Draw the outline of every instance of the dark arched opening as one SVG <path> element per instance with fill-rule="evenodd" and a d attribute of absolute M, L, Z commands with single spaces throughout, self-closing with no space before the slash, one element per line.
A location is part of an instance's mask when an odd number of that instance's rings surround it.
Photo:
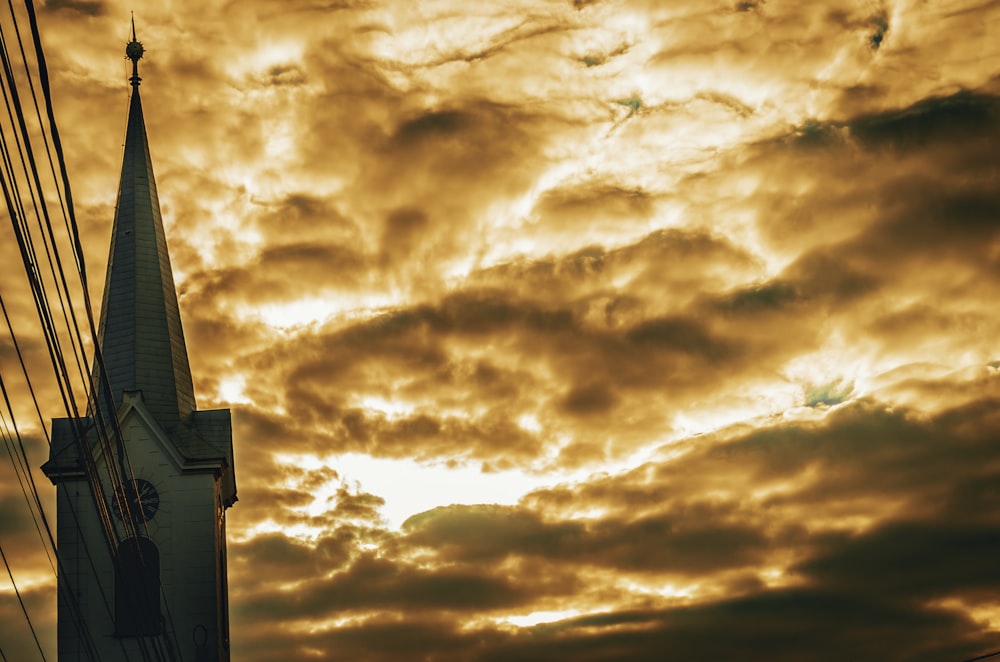
<path fill-rule="evenodd" d="M 159 555 L 157 547 L 150 539 L 143 537 L 133 537 L 122 541 L 117 549 L 115 569 L 115 636 L 146 636 L 159 634 L 161 630 L 160 599 L 160 578 Z"/>

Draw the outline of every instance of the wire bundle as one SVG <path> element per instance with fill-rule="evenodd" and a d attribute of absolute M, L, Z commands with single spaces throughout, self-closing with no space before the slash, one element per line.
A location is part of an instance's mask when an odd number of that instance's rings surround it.
<path fill-rule="evenodd" d="M 121 541 L 148 535 L 144 519 L 131 512 L 134 505 L 127 492 L 135 479 L 116 416 L 105 421 L 104 408 L 94 401 L 100 391 L 112 398 L 101 349 L 93 347 L 94 363 L 88 361 L 85 348 L 98 334 L 90 296 L 85 261 L 62 147 L 54 115 L 47 69 L 32 0 L 25 0 L 20 17 L 12 0 L 8 0 L 9 17 L 0 18 L 0 83 L 6 115 L 0 117 L 0 186 L 26 278 L 65 414 L 72 424 L 89 491 L 101 526 L 105 550 L 82 548 L 91 572 L 97 575 L 95 555 L 103 553 L 114 559 Z M 6 413 L 0 412 L 5 447 L 54 574 L 65 573 L 52 530 L 44 511 L 4 376 L 0 373 L 0 388 Z M 176 660 L 179 656 L 168 606 L 165 633 L 137 639 L 142 660 Z M 99 661 L 98 649 L 75 593 L 59 582 L 60 600 L 67 604 L 87 659 Z M 28 368 L 3 296 L 0 286 L 0 308 L 45 440 L 52 446 Z M 46 657 L 1 544 L 0 554 L 41 658 Z M 26 17 L 30 28 L 33 52 L 26 53 L 20 25 Z M 78 409 L 76 394 L 91 394 L 85 412 Z M 113 619 L 112 605 L 103 586 L 99 586 L 104 607 Z M 38 81 L 45 113 L 44 121 L 34 80 Z M 97 465 L 94 443 L 107 461 Z M 111 517 L 111 499 L 123 517 Z M 79 518 L 70 501 L 70 515 L 78 527 Z M 29 100 L 33 115 L 26 113 L 23 98 Z M 130 659 L 123 641 L 118 640 L 125 659 Z M 50 214 L 49 204 L 53 199 L 59 210 Z M 63 218 L 61 227 L 52 221 L 54 216 Z M 18 48 L 12 55 L 10 36 Z M 48 162 L 47 172 L 38 163 Z M 67 250 L 73 259 L 62 259 Z M 0 647 L 0 659 L 8 659 Z M 105 410 L 114 412 L 113 402 Z"/>

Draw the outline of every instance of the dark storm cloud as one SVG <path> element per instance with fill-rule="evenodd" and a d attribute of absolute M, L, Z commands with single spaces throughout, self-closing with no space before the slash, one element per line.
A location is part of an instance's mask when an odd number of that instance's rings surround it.
<path fill-rule="evenodd" d="M 404 113 L 380 147 L 388 169 L 380 174 L 379 181 L 386 189 L 385 193 L 404 192 L 420 200 L 437 187 L 434 177 L 448 177 L 451 196 L 437 202 L 445 208 L 482 203 L 474 198 L 490 191 L 490 198 L 507 190 L 513 193 L 529 182 L 533 173 L 529 160 L 540 153 L 549 131 L 558 127 L 551 118 L 524 108 L 477 98 L 466 98 L 457 107 L 417 108 Z M 513 171 L 515 164 L 522 167 Z"/>
<path fill-rule="evenodd" d="M 107 12 L 106 4 L 97 0 L 45 0 L 42 5 L 45 10 L 50 10 L 55 11 L 66 10 L 92 16 L 99 16 Z"/>
<path fill-rule="evenodd" d="M 963 155 L 967 160 L 997 140 L 1000 102 L 997 97 L 984 91 L 962 91 L 949 96 L 924 99 L 905 109 L 854 118 L 848 124 L 850 133 L 868 149 L 889 147 L 904 154 L 923 149 L 957 147 L 959 143 L 972 150 L 971 154 Z"/>
<path fill-rule="evenodd" d="M 999 142 L 996 130 L 997 102 L 993 96 L 965 93 L 924 102 L 903 110 L 862 118 L 849 124 L 850 135 L 871 155 L 860 161 L 842 143 L 838 148 L 855 167 L 861 166 L 874 181 L 883 181 L 879 191 L 866 192 L 863 184 L 855 191 L 840 191 L 825 204 L 826 193 L 818 193 L 810 207 L 815 215 L 825 206 L 846 211 L 857 209 L 864 196 L 879 208 L 879 214 L 856 227 L 854 236 L 814 250 L 799 258 L 799 275 L 793 265 L 788 275 L 818 284 L 826 273 L 829 284 L 850 298 L 883 298 L 891 293 L 912 303 L 904 307 L 890 306 L 874 312 L 872 324 L 863 332 L 890 345 L 907 335 L 913 343 L 928 339 L 935 329 L 946 329 L 952 339 L 990 332 L 993 322 L 977 314 L 975 301 L 996 289 L 998 267 L 994 250 L 1000 205 L 987 157 Z M 934 175 L 928 166 L 932 159 L 948 166 L 945 172 Z M 800 269 L 811 263 L 822 266 L 811 275 Z M 946 278 L 926 278 L 932 271 L 948 274 Z M 836 272 L 844 274 L 838 286 Z"/>
<path fill-rule="evenodd" d="M 333 292 L 356 292 L 367 280 L 365 275 L 372 258 L 360 251 L 362 240 L 358 227 L 340 215 L 328 200 L 307 195 L 293 194 L 282 200 L 254 203 L 254 215 L 246 219 L 247 226 L 260 233 L 268 243 L 260 249 L 249 249 L 234 242 L 220 245 L 220 249 L 231 254 L 245 254 L 244 258 L 227 267 L 206 265 L 197 248 L 180 239 L 181 266 L 190 265 L 198 269 L 181 288 L 181 295 L 195 315 L 215 305 L 247 306 L 285 301 L 292 293 L 301 294 L 310 290 L 317 296 Z M 226 320 L 204 319 L 204 324 L 217 324 Z"/>
<path fill-rule="evenodd" d="M 461 255 L 479 224 L 477 217 L 493 192 L 507 188 L 511 194 L 528 182 L 533 172 L 521 162 L 543 146 L 547 119 L 517 109 L 470 98 L 458 109 L 414 109 L 394 127 L 357 127 L 372 132 L 372 149 L 365 153 L 343 154 L 343 159 L 329 159 L 329 147 L 316 159 L 322 170 L 340 178 L 362 167 L 356 190 L 379 190 L 375 208 L 367 200 L 360 209 L 350 195 L 335 205 L 331 199 L 297 191 L 280 200 L 250 200 L 252 216 L 248 220 L 272 245 L 256 250 L 223 230 L 216 240 L 228 266 L 201 264 L 192 279 L 201 283 L 208 300 L 240 305 L 281 301 L 306 287 L 319 295 L 333 291 L 359 292 L 386 289 L 437 291 L 441 275 L 434 266 Z M 306 121 L 314 130 L 294 133 L 305 151 L 313 147 L 313 133 L 329 133 L 330 107 L 324 108 Z M 208 215 L 196 200 L 179 203 L 178 216 L 189 218 Z M 367 95 L 381 106 L 378 115 L 385 115 L 385 108 L 399 102 L 398 94 L 378 84 L 383 100 Z M 344 112 L 344 127 L 368 121 L 338 101 L 332 113 Z M 447 196 L 437 195 L 438 183 L 447 180 L 452 192 Z M 181 258 L 198 265 L 198 251 L 183 251 Z M 236 194 L 233 204 L 246 204 L 245 195 Z"/>
<path fill-rule="evenodd" d="M 822 423 L 789 423 L 689 442 L 686 454 L 650 463 L 634 471 L 534 493 L 518 506 L 454 506 L 435 509 L 409 519 L 401 535 L 388 533 L 381 558 L 340 548 L 325 579 L 314 580 L 323 549 L 268 536 L 236 549 L 252 563 L 276 563 L 284 549 L 300 560 L 300 578 L 314 578 L 299 590 L 277 592 L 260 585 L 239 599 L 244 618 L 265 621 L 278 613 L 301 619 L 356 616 L 330 632 L 316 631 L 300 644 L 319 648 L 397 623 L 393 614 L 406 613 L 412 637 L 443 658 L 517 659 L 656 659 L 665 646 L 695 656 L 751 650 L 770 659 L 838 659 L 846 654 L 865 659 L 962 659 L 988 649 L 991 639 L 979 624 L 934 600 L 954 598 L 974 603 L 995 594 L 996 500 L 995 400 L 985 400 L 930 417 L 868 403 L 848 404 Z M 486 613 L 530 604 L 527 595 L 552 601 L 568 595 L 586 613 L 592 595 L 579 586 L 580 574 L 602 568 L 613 573 L 707 581 L 715 575 L 731 595 L 683 605 L 604 609 L 519 632 L 475 625 L 475 643 L 434 614 L 456 610 Z M 768 588 L 754 568 L 781 566 L 796 586 Z M 843 519 L 872 516 L 878 523 L 857 534 L 841 528 Z M 563 516 L 577 508 L 605 508 L 607 514 L 584 518 Z M 295 582 L 293 567 L 284 565 L 275 578 Z M 430 564 L 418 569 L 405 560 L 413 554 Z M 375 608 L 381 615 L 360 616 Z"/>
<path fill-rule="evenodd" d="M 340 245 L 323 245 L 315 243 L 297 243 L 282 245 L 275 245 L 265 249 L 249 263 L 243 267 L 213 274 L 203 279 L 201 285 L 207 289 L 203 294 L 210 297 L 238 293 L 251 295 L 248 303 L 278 301 L 283 300 L 291 291 L 302 292 L 304 287 L 312 286 L 318 293 L 331 289 L 349 289 L 357 284 L 365 260 L 352 248 Z"/>
<path fill-rule="evenodd" d="M 806 192 L 770 203 L 765 195 L 756 197 L 764 206 L 761 226 L 778 250 L 800 249 L 800 256 L 773 279 L 733 291 L 710 304 L 717 310 L 741 315 L 792 312 L 803 322 L 819 309 L 851 317 L 870 303 L 890 296 L 919 301 L 902 310 L 890 304 L 870 313 L 878 321 L 862 332 L 885 337 L 888 345 L 896 334 L 927 334 L 904 320 L 942 316 L 989 328 L 987 319 L 977 319 L 973 304 L 961 312 L 939 308 L 941 300 L 970 302 L 994 289 L 996 261 L 991 248 L 997 231 L 993 220 L 1000 209 L 986 157 L 996 143 L 996 100 L 990 95 L 963 93 L 950 97 L 922 102 L 910 108 L 861 118 L 839 126 L 817 125 L 790 144 L 782 142 L 764 147 L 760 158 L 768 159 L 763 189 L 772 177 L 794 177 Z M 946 173 L 934 174 L 928 165 L 934 160 L 948 165 Z M 950 273 L 947 279 L 924 278 L 931 268 Z M 864 172 L 864 177 L 852 179 L 849 172 Z"/>
<path fill-rule="evenodd" d="M 609 184 L 587 182 L 582 185 L 550 190 L 538 202 L 535 211 L 551 222 L 574 225 L 583 221 L 593 222 L 608 218 L 648 218 L 654 210 L 654 201 L 650 195 L 640 189 L 629 189 Z"/>
<path fill-rule="evenodd" d="M 860 600 L 842 593 L 799 590 L 788 590 L 722 601 L 697 607 L 659 610 L 627 610 L 590 615 L 556 624 L 544 624 L 513 633 L 509 628 L 458 628 L 451 620 L 379 617 L 319 632 L 293 645 L 329 650 L 332 660 L 409 660 L 422 655 L 448 662 L 462 660 L 537 660 L 570 659 L 594 662 L 626 659 L 660 661 L 665 650 L 680 657 L 696 659 L 748 654 L 774 660 L 838 660 L 849 654 L 862 659 L 960 659 L 988 649 L 990 642 L 967 620 L 948 611 L 918 612 L 895 606 Z M 914 641 L 914 631 L 926 632 L 927 640 Z M 270 659 L 276 650 L 251 659 Z"/>
<path fill-rule="evenodd" d="M 331 237 L 341 237 L 345 240 L 360 242 L 361 231 L 355 223 L 341 215 L 331 199 L 303 192 L 290 193 L 280 200 L 257 202 L 263 212 L 246 220 L 256 229 L 275 242 L 286 243 L 290 240 L 298 242 L 329 239 Z"/>
<path fill-rule="evenodd" d="M 596 245 L 572 253 L 509 262 L 470 274 L 470 282 L 506 289 L 534 299 L 572 302 L 577 308 L 603 304 L 603 323 L 612 327 L 627 325 L 656 314 L 677 310 L 697 292 L 728 289 L 732 277 L 749 278 L 758 266 L 753 255 L 733 244 L 724 237 L 705 232 L 671 229 L 652 232 L 633 243 L 613 248 Z"/>
<path fill-rule="evenodd" d="M 220 350 L 238 346 L 242 352 L 268 345 L 271 341 L 269 330 L 258 322 L 242 323 L 232 317 L 223 317 L 215 314 L 213 309 L 201 306 L 197 293 L 188 293 L 182 289 L 179 299 L 193 311 L 184 317 L 184 329 L 186 341 L 189 346 L 189 357 L 211 365 L 222 366 L 231 364 L 232 358 Z M 204 380 L 207 385 L 211 379 L 215 387 L 198 388 L 196 393 L 206 395 L 216 392 L 220 373 L 198 375 L 195 380 Z"/>
<path fill-rule="evenodd" d="M 1000 552 L 1000 537 L 995 519 L 987 525 L 954 524 L 935 520 L 896 522 L 830 545 L 829 549 L 799 566 L 797 570 L 823 585 L 871 597 L 890 596 L 899 601 L 909 600 L 918 605 L 920 600 L 958 596 L 973 601 L 980 599 L 988 601 L 997 593 L 1000 575 L 989 560 Z M 981 507 L 996 506 L 994 495 L 993 504 L 980 503 Z"/>
<path fill-rule="evenodd" d="M 640 610 L 589 616 L 547 626 L 537 626 L 524 635 L 508 637 L 479 660 L 530 659 L 618 660 L 622 659 L 659 660 L 665 650 L 681 658 L 708 659 L 750 654 L 755 658 L 774 660 L 840 660 L 846 655 L 869 659 L 928 659 L 955 658 L 981 649 L 989 643 L 968 621 L 947 611 L 926 612 L 861 600 L 853 596 L 835 592 L 792 589 L 762 593 L 693 607 L 664 610 Z M 919 630 L 929 637 L 914 642 L 911 634 Z"/>
<path fill-rule="evenodd" d="M 248 617 L 258 618 L 273 614 L 279 600 L 281 613 L 288 619 L 333 617 L 349 611 L 363 613 L 372 609 L 415 611 L 486 609 L 524 604 L 540 594 L 529 595 L 527 587 L 503 577 L 491 577 L 490 573 L 475 569 L 454 568 L 422 569 L 365 554 L 357 558 L 347 569 L 325 578 L 311 580 L 293 593 L 278 594 L 266 592 L 245 598 L 242 608 Z M 536 590 L 541 587 L 536 584 L 531 587 Z M 567 585 L 563 590 L 575 588 Z"/>
<path fill-rule="evenodd" d="M 693 504 L 673 513 L 630 520 L 611 517 L 596 521 L 545 521 L 536 513 L 512 507 L 456 506 L 437 509 L 416 516 L 403 525 L 407 543 L 437 550 L 443 560 L 470 563 L 495 563 L 509 557 L 540 557 L 554 563 L 604 567 L 621 571 L 684 574 L 739 567 L 762 553 L 768 546 L 760 532 L 734 522 L 723 524 L 724 516 L 707 504 Z"/>
<path fill-rule="evenodd" d="M 11 590 L 8 597 L 6 589 L 4 598 L 0 603 L 0 639 L 3 643 L 3 653 L 9 660 L 20 659 L 27 660 L 40 658 L 38 647 L 23 615 L 22 608 L 18 603 Z M 46 586 L 39 588 L 25 588 L 23 578 L 18 587 L 26 609 L 31 617 L 33 626 L 46 655 L 53 656 L 54 650 L 50 643 L 55 641 L 56 632 L 55 609 L 55 586 Z M 16 564 L 17 558 L 11 556 L 5 546 L 5 551 L 8 555 L 8 560 Z M 4 583 L 8 586 L 5 569 Z"/>
<path fill-rule="evenodd" d="M 756 362 L 781 359 L 817 343 L 823 328 L 816 324 L 816 312 L 852 314 L 859 302 L 874 298 L 907 272 L 900 270 L 916 253 L 904 243 L 922 239 L 912 231 L 914 214 L 904 210 L 898 214 L 908 225 L 895 229 L 890 215 L 839 244 L 818 246 L 791 264 L 773 281 L 725 292 L 726 276 L 753 273 L 754 261 L 712 237 L 658 232 L 629 247 L 611 251 L 595 247 L 564 258 L 509 264 L 474 274 L 472 278 L 524 293 L 532 299 L 519 301 L 499 292 L 454 294 L 438 308 L 424 307 L 387 316 L 376 327 L 360 326 L 357 332 L 338 332 L 324 341 L 324 351 L 308 351 L 310 367 L 295 371 L 289 399 L 330 417 L 343 403 L 322 397 L 317 378 L 326 381 L 340 373 L 356 380 L 369 361 L 355 351 L 362 345 L 349 341 L 352 336 L 365 343 L 378 362 L 422 367 L 429 373 L 426 385 L 447 385 L 455 376 L 481 374 L 483 366 L 496 375 L 496 367 L 477 359 L 473 367 L 455 361 L 447 338 L 484 338 L 515 332 L 510 338 L 520 348 L 545 358 L 570 380 L 568 386 L 553 393 L 553 400 L 564 413 L 606 412 L 623 402 L 620 391 L 669 384 L 673 390 L 696 387 L 656 357 L 695 359 L 704 370 L 721 361 L 730 370 L 739 370 L 742 356 L 753 356 Z M 697 277 L 702 294 L 717 276 L 721 292 L 709 307 L 685 308 L 683 300 L 672 305 L 661 293 Z M 404 209 L 391 212 L 383 242 L 405 252 L 413 225 L 429 223 L 422 210 Z M 420 433 L 427 442 L 450 425 L 422 413 L 390 429 Z M 369 418 L 359 411 L 342 419 L 351 437 L 379 443 Z M 955 213 L 966 218 L 989 218 L 992 200 L 982 197 L 957 201 Z M 859 203 L 834 198 L 829 189 L 816 190 L 812 207 L 821 209 L 824 203 L 847 209 Z M 550 294 L 574 298 L 570 306 L 551 308 L 531 301 Z M 797 344 L 790 344 L 787 333 L 779 345 L 766 335 L 779 327 L 800 329 Z M 609 292 L 609 282 L 629 273 L 628 289 Z M 931 235 L 925 245 L 930 251 L 955 238 Z M 612 376 L 597 387 L 587 375 Z M 710 325 L 687 315 L 696 312 L 702 317 L 709 311 Z M 505 391 L 508 405 L 517 392 L 513 385 Z M 608 333 L 607 326 L 623 326 L 620 334 Z M 947 233 L 935 216 L 927 222 Z M 337 346 L 352 347 L 349 355 L 341 356 Z M 986 221 L 972 226 L 990 232 Z M 816 224 L 817 239 L 827 226 Z M 522 437 L 511 424 L 507 431 Z"/>
<path fill-rule="evenodd" d="M 973 599 L 981 594 L 972 578 L 989 583 L 996 491 L 987 486 L 997 478 L 992 437 L 996 428 L 992 400 L 946 412 L 929 422 L 916 415 L 865 405 L 849 405 L 823 425 L 791 424 L 761 430 L 720 443 L 704 437 L 677 459 L 647 465 L 627 474 L 591 480 L 581 485 L 539 491 L 528 496 L 523 506 L 549 513 L 551 532 L 572 525 L 579 532 L 570 545 L 546 545 L 544 549 L 562 549 L 567 559 L 602 561 L 613 567 L 679 572 L 704 577 L 708 568 L 766 567 L 785 558 L 802 559 L 790 572 L 810 584 L 815 580 L 841 589 L 852 582 L 864 583 L 868 573 L 882 572 L 882 583 L 923 587 L 911 598 L 896 590 L 897 600 L 909 599 L 912 609 L 920 609 L 927 597 L 962 596 Z M 942 556 L 915 552 L 908 539 L 918 536 L 936 537 L 941 547 L 966 544 L 965 585 L 950 573 L 933 569 Z M 637 557 L 623 557 L 614 545 L 602 546 L 602 530 L 610 541 L 662 535 L 662 543 L 642 547 L 656 562 L 636 564 Z M 571 513 L 582 505 L 606 509 L 608 516 L 588 524 L 561 524 L 555 513 Z M 432 513 L 415 519 L 413 526 L 426 517 L 428 535 L 438 530 L 443 552 L 453 557 L 462 553 L 463 544 L 445 528 L 437 529 Z M 838 531 L 839 521 L 858 517 L 887 522 L 857 537 Z M 524 549 L 520 526 L 499 549 Z M 490 538 L 478 536 L 468 549 L 480 557 Z M 848 562 L 868 554 L 868 562 Z M 506 516 L 497 525 L 502 531 Z"/>
<path fill-rule="evenodd" d="M 500 3 L 482 7 L 303 0 L 281 8 L 247 1 L 216 6 L 148 8 L 136 20 L 145 46 L 142 95 L 199 403 L 233 407 L 241 499 L 229 517 L 234 656 L 247 660 L 595 660 L 687 658 L 958 660 L 994 650 L 996 613 L 997 412 L 998 263 L 996 3 L 935 3 L 601 2 Z M 128 37 L 128 8 L 109 3 L 51 2 L 41 17 L 60 121 L 96 300 L 101 294 L 127 98 L 127 62 L 107 49 Z M 492 507 L 473 491 L 449 493 L 397 531 L 384 518 L 394 498 L 351 480 L 331 456 L 347 451 L 534 479 L 535 491 Z M 35 581 L 45 569 L 11 482 L 4 485 L 0 526 L 33 561 L 19 566 Z M 8 655 L 33 655 L 16 610 L 5 601 L 1 639 Z M 2 293 L 17 317 L 35 319 L 29 297 L 9 291 L 24 277 L 12 251 Z M 47 365 L 42 342 L 25 330 L 31 365 Z M 437 488 L 414 480 L 409 496 Z"/>
<path fill-rule="evenodd" d="M 29 511 L 18 480 L 11 467 L 6 466 L 3 472 L 4 487 L 0 492 L 0 541 L 5 552 L 15 565 L 17 569 L 22 571 L 45 572 L 50 569 L 45 557 L 35 555 L 42 551 L 40 533 L 36 530 L 37 512 L 34 506 Z M 6 457 L 9 451 L 4 447 L 3 453 Z M 9 581 L 4 570 L 4 582 Z M 26 483 L 24 490 L 29 487 Z M 21 475 L 20 480 L 25 480 Z"/>
<path fill-rule="evenodd" d="M 575 386 L 568 391 L 561 403 L 562 408 L 569 413 L 578 415 L 601 414 L 613 409 L 617 402 L 616 396 L 605 386 L 601 384 L 588 384 L 580 386 Z"/>
<path fill-rule="evenodd" d="M 551 389 L 551 407 L 573 416 L 634 404 L 637 395 L 667 388 L 677 397 L 700 393 L 713 382 L 705 377 L 717 372 L 722 380 L 747 368 L 748 342 L 737 336 L 721 337 L 694 318 L 680 315 L 659 316 L 617 329 L 608 329 L 606 322 L 591 326 L 580 312 L 513 298 L 504 292 L 486 290 L 452 294 L 438 305 L 393 312 L 369 322 L 298 338 L 280 352 L 272 350 L 252 360 L 263 370 L 286 371 L 283 402 L 295 418 L 332 428 L 339 449 L 364 448 L 371 452 L 422 454 L 453 453 L 482 458 L 543 454 L 546 449 L 514 423 L 530 389 Z M 349 383 L 356 393 L 383 393 L 390 389 L 403 399 L 415 399 L 424 404 L 413 415 L 392 421 L 350 406 Z M 528 366 L 512 373 L 503 362 L 468 354 L 470 347 L 495 344 L 534 358 L 534 366 L 547 365 L 559 376 L 555 384 Z M 487 414 L 464 418 L 436 415 L 432 404 L 468 407 L 473 403 L 488 404 Z M 590 420 L 586 424 L 610 431 L 613 421 Z M 753 347 L 759 361 L 770 347 L 762 343 Z M 393 380 L 406 376 L 406 386 L 393 387 Z M 603 375 L 600 385 L 593 383 L 593 375 Z M 382 375 L 376 382 L 366 375 Z"/>
<path fill-rule="evenodd" d="M 393 614 L 364 619 L 349 627 L 327 628 L 308 636 L 289 641 L 276 636 L 281 633 L 274 627 L 258 629 L 252 633 L 246 659 L 261 662 L 290 654 L 308 657 L 315 650 L 329 651 L 326 657 L 333 660 L 397 660 L 401 662 L 413 659 L 414 655 L 463 656 L 482 647 L 485 633 L 464 631 L 453 619 L 401 617 Z"/>
<path fill-rule="evenodd" d="M 272 581 L 293 580 L 300 578 L 306 573 L 316 572 L 313 550 L 309 546 L 278 533 L 259 535 L 248 541 L 228 544 L 228 554 L 235 569 L 231 572 L 233 581 L 247 581 L 251 577 L 244 577 L 239 568 L 250 560 L 256 570 L 266 576 Z"/>
<path fill-rule="evenodd" d="M 533 456 L 541 450 L 538 439 L 515 425 L 502 411 L 490 411 L 478 417 L 445 417 L 437 418 L 423 414 L 390 421 L 377 414 L 371 415 L 360 408 L 342 412 L 331 439 L 336 449 L 345 452 L 362 449 L 375 455 L 431 460 L 443 457 L 495 460 L 494 468 L 510 468 L 516 460 Z"/>
<path fill-rule="evenodd" d="M 368 316 L 329 320 L 241 352 L 257 378 L 245 390 L 256 406 L 242 425 L 249 463 L 274 482 L 286 477 L 265 449 L 278 438 L 284 450 L 448 460 L 490 469 L 592 467 L 676 436 L 674 417 L 709 401 L 764 398 L 753 379 L 789 380 L 785 366 L 841 337 L 863 349 L 912 353 L 937 336 L 958 352 L 994 329 L 983 305 L 993 287 L 992 102 L 981 92 L 936 103 L 903 96 L 879 67 L 903 66 L 910 24 L 880 7 L 790 9 L 762 3 L 741 13 L 726 6 L 679 8 L 676 22 L 642 16 L 647 39 L 622 51 L 623 38 L 564 50 L 591 85 L 611 67 L 671 77 L 679 103 L 652 87 L 586 90 L 583 96 L 633 100 L 643 107 L 615 132 L 584 130 L 592 112 L 543 87 L 562 106 L 527 101 L 530 84 L 481 86 L 488 67 L 505 72 L 528 54 L 547 64 L 556 32 L 450 42 L 411 57 L 386 40 L 378 57 L 352 52 L 332 39 L 306 50 L 300 85 L 279 86 L 286 102 L 320 80 L 320 90 L 300 103 L 291 143 L 317 180 L 338 182 L 323 194 L 299 189 L 255 202 L 254 226 L 267 238 L 239 264 L 205 265 L 197 280 L 227 285 L 202 290 L 205 309 L 339 283 L 343 290 L 362 292 L 374 281 L 408 295 Z M 245 625 L 248 660 L 319 651 L 335 659 L 659 659 L 665 649 L 696 657 L 747 654 L 775 659 L 959 659 L 988 649 L 986 626 L 935 599 L 984 600 L 972 581 L 993 555 L 991 401 L 967 404 L 995 388 L 992 376 L 936 375 L 909 385 L 925 399 L 914 409 L 877 399 L 904 387 L 892 377 L 872 396 L 861 382 L 842 398 L 815 400 L 804 387 L 789 412 L 676 442 L 640 466 L 537 490 L 514 506 L 444 506 L 411 518 L 401 533 L 379 523 L 380 500 L 360 490 L 335 491 L 324 515 L 304 512 L 311 489 L 248 495 L 275 505 L 274 519 L 320 530 L 311 541 L 266 533 L 233 546 L 242 565 L 274 568 L 271 580 L 235 570 L 234 613 Z M 723 148 L 726 167 L 665 180 L 679 165 L 640 157 L 645 138 L 717 112 L 727 128 L 784 118 Z M 533 191 L 566 144 L 613 139 L 629 158 L 591 160 Z M 521 199 L 509 232 L 538 247 L 482 260 L 498 232 L 485 219 Z M 571 608 L 583 615 L 528 629 L 502 624 L 505 616 Z M 934 573 L 934 552 L 960 552 L 969 570 Z M 809 384 L 852 383 L 853 376 L 805 370 Z M 616 53 L 599 66 L 582 67 L 576 53 Z M 325 259 L 332 245 L 354 250 L 354 263 Z M 699 587 L 688 600 L 657 589 L 675 584 Z M 247 142 L 249 159 L 265 150 L 264 132 Z M 242 80 L 265 88 L 274 66 Z M 604 10 L 601 2 L 573 12 L 584 20 Z M 399 41 L 406 28 L 374 20 Z M 401 407 L 395 412 L 365 402 L 366 395 Z M 847 351 L 833 357 L 834 371 L 853 362 Z M 460 258 L 469 276 L 444 277 Z M 296 636 L 274 625 L 279 618 L 295 624 Z M 934 391 L 956 392 L 957 407 Z"/>
<path fill-rule="evenodd" d="M 651 354 L 655 354 L 657 350 L 705 357 L 706 362 L 724 361 L 735 357 L 736 347 L 714 337 L 700 324 L 691 320 L 674 317 L 663 317 L 642 323 L 629 330 L 626 337 L 628 341 Z"/>

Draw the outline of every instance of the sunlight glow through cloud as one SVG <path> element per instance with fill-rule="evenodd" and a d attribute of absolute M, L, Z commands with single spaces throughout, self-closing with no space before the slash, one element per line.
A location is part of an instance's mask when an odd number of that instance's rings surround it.
<path fill-rule="evenodd" d="M 253 401 L 246 395 L 246 378 L 242 375 L 232 375 L 220 380 L 218 393 L 220 398 L 227 403 L 236 404 L 247 404 Z"/>
<path fill-rule="evenodd" d="M 354 453 L 321 458 L 281 454 L 275 459 L 287 465 L 325 467 L 335 469 L 340 476 L 339 481 L 357 482 L 362 490 L 379 495 L 386 500 L 381 512 L 390 527 L 398 530 L 404 521 L 412 516 L 440 505 L 489 503 L 514 505 L 524 494 L 548 482 L 547 478 L 513 471 L 490 473 L 483 473 L 477 468 L 466 466 L 451 467 L 418 463 L 410 460 L 379 458 Z"/>
<path fill-rule="evenodd" d="M 507 616 L 500 618 L 501 622 L 505 622 L 520 627 L 529 627 L 547 623 L 552 623 L 583 615 L 586 611 L 579 609 L 563 609 L 565 610 L 542 611 L 538 611 L 523 615 L 517 616 Z"/>
<path fill-rule="evenodd" d="M 277 331 L 290 331 L 313 324 L 328 323 L 339 323 L 362 319 L 368 319 L 388 309 L 397 300 L 393 294 L 376 294 L 362 298 L 349 295 L 332 295 L 319 297 L 310 297 L 279 303 L 266 303 L 245 307 L 240 311 L 246 320 L 260 320 Z"/>

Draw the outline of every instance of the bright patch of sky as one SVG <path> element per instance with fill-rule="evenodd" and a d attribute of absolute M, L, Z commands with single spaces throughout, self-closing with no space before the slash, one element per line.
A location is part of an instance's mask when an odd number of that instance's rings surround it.
<path fill-rule="evenodd" d="M 323 458 L 312 455 L 277 454 L 280 463 L 312 471 L 324 468 L 333 469 L 338 474 L 314 490 L 314 502 L 305 509 L 312 516 L 318 515 L 330 506 L 330 498 L 344 485 L 353 486 L 351 491 L 367 492 L 382 497 L 385 501 L 379 512 L 390 528 L 398 530 L 408 518 L 439 506 L 488 504 L 513 505 L 531 491 L 545 487 L 584 480 L 599 468 L 602 473 L 613 473 L 637 467 L 648 461 L 658 451 L 647 447 L 613 466 L 606 463 L 598 467 L 583 468 L 572 472 L 546 473 L 531 473 L 519 470 L 484 472 L 476 465 L 453 465 L 420 463 L 409 459 L 381 458 L 355 453 L 328 456 Z"/>

